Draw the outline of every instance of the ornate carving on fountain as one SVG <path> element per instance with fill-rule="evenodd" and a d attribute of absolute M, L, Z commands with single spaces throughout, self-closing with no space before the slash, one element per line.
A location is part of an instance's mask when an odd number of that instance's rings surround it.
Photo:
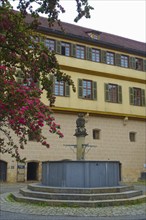
<path fill-rule="evenodd" d="M 84 137 L 88 135 L 86 131 L 85 125 L 85 121 L 84 114 L 83 113 L 79 113 L 78 116 L 77 120 L 76 121 L 76 127 L 74 136 L 79 137 Z"/>

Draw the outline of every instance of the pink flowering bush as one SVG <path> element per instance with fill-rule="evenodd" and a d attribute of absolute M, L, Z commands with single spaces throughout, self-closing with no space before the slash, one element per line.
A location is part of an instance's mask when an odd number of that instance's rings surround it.
<path fill-rule="evenodd" d="M 30 131 L 36 134 L 40 133 L 38 141 L 39 142 L 49 148 L 49 144 L 44 140 L 46 139 L 40 132 L 40 131 L 44 125 L 50 126 L 49 127 L 48 131 L 52 133 L 56 133 L 60 137 L 64 137 L 60 130 L 60 125 L 56 124 L 52 115 L 52 110 L 41 102 L 40 98 L 42 91 L 33 85 L 25 86 L 16 82 L 14 78 L 9 79 L 7 75 L 13 75 L 13 71 L 10 72 L 5 66 L 0 66 L 0 125 L 0 131 L 4 133 L 7 136 L 4 138 L 0 138 L 0 152 L 4 153 L 8 152 L 18 159 L 20 159 L 19 154 L 19 146 L 22 150 L 27 142 L 27 137 Z M 19 145 L 13 143 L 12 138 L 7 128 L 11 128 L 19 138 Z"/>
<path fill-rule="evenodd" d="M 41 131 L 44 126 L 48 126 L 48 132 L 57 134 L 61 138 L 63 135 L 60 130 L 60 125 L 55 123 L 55 120 L 51 108 L 54 104 L 55 98 L 52 92 L 52 81 L 50 75 L 55 77 L 59 80 L 66 81 L 70 84 L 75 92 L 74 85 L 70 77 L 64 73 L 60 71 L 60 69 L 54 53 L 50 51 L 43 45 L 34 42 L 31 37 L 31 33 L 36 30 L 38 24 L 36 20 L 29 24 L 24 23 L 24 17 L 19 13 L 14 13 L 7 4 L 0 8 L 0 48 L 1 52 L 0 57 L 0 135 L 0 153 L 9 153 L 18 160 L 23 159 L 19 153 L 19 148 L 24 149 L 24 147 L 27 142 L 29 132 L 32 132 L 38 136 L 37 141 L 48 148 L 49 144 L 44 136 L 43 136 Z M 41 101 L 41 95 L 44 89 L 47 92 L 48 106 L 44 105 Z M 18 70 L 22 71 L 23 81 L 20 83 L 17 82 Z M 12 129 L 19 139 L 19 143 L 13 142 Z M 40 90 L 37 86 L 37 83 L 40 83 Z"/>

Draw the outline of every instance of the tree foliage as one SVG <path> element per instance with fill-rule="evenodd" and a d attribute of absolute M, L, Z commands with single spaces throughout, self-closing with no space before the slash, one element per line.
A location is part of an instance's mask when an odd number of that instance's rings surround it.
<path fill-rule="evenodd" d="M 54 21 L 59 21 L 59 13 L 65 11 L 61 5 L 59 0 L 19 0 L 18 5 L 19 13 L 12 10 L 10 2 L 6 0 L 2 0 L 2 4 L 0 8 L 0 88 L 0 153 L 9 153 L 10 155 L 18 160 L 22 159 L 19 153 L 19 148 L 24 149 L 24 145 L 27 144 L 27 138 L 30 131 L 37 135 L 37 141 L 49 148 L 49 143 L 47 143 L 46 138 L 42 135 L 41 131 L 44 125 L 48 126 L 48 132 L 55 133 L 60 137 L 64 137 L 60 130 L 60 125 L 56 124 L 50 106 L 54 105 L 55 98 L 52 92 L 52 76 L 56 77 L 58 81 L 65 81 L 75 90 L 74 84 L 70 76 L 61 71 L 54 52 L 51 51 L 41 43 L 35 42 L 33 35 L 33 33 L 37 32 L 39 13 L 48 14 L 48 25 L 53 25 Z M 88 4 L 88 0 L 76 0 L 77 4 L 77 9 L 78 15 L 75 19 L 76 21 L 83 16 L 90 17 L 89 11 L 91 8 Z M 41 95 L 45 89 L 48 100 L 48 107 L 41 102 Z M 31 23 L 25 23 L 25 17 L 29 11 L 33 19 Z M 15 143 L 13 140 L 12 130 L 18 138 L 19 143 Z M 21 83 L 17 81 L 18 74 L 21 74 L 22 79 Z M 33 2 L 39 6 L 33 11 Z M 40 86 L 38 89 L 38 83 Z"/>

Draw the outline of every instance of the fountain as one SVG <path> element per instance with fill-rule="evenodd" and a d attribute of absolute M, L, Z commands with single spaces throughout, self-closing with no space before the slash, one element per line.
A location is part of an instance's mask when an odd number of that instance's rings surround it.
<path fill-rule="evenodd" d="M 76 140 L 76 145 L 68 145 L 76 148 L 76 161 L 65 160 L 59 161 L 47 161 L 42 163 L 42 183 L 37 183 L 29 184 L 26 188 L 22 189 L 18 192 L 12 194 L 14 199 L 17 201 L 29 202 L 34 203 L 42 203 L 55 206 L 64 206 L 89 207 L 122 205 L 127 204 L 135 204 L 135 202 L 141 202 L 146 201 L 146 195 L 142 195 L 142 191 L 134 190 L 134 186 L 123 186 L 119 184 L 120 178 L 120 167 L 120 162 L 116 161 L 89 161 L 85 160 L 85 149 L 92 146 L 85 144 L 85 138 L 87 135 L 84 116 L 83 114 L 79 114 L 76 123 L 76 128 L 75 132 Z"/>
<path fill-rule="evenodd" d="M 120 179 L 120 161 L 85 161 L 85 149 L 91 147 L 95 146 L 93 145 L 85 144 L 85 137 L 88 135 L 86 131 L 85 124 L 85 120 L 84 115 L 80 112 L 76 121 L 76 127 L 74 136 L 76 136 L 76 145 L 65 145 L 68 146 L 72 146 L 76 148 L 76 161 L 65 160 L 59 161 L 48 161 L 42 163 L 42 183 L 43 185 L 59 187 L 87 187 L 85 188 L 97 187 L 118 186 Z"/>

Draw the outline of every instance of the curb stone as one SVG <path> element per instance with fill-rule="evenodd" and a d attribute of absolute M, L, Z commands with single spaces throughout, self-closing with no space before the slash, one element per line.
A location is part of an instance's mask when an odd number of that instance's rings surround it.
<path fill-rule="evenodd" d="M 4 193 L 0 195 L 0 201 L 1 211 L 6 211 L 18 213 L 26 213 L 30 214 L 41 215 L 66 216 L 75 216 L 94 217 L 104 217 L 129 216 L 137 217 L 141 215 L 146 216 L 146 203 L 143 203 L 135 205 L 130 205 L 120 206 L 108 207 L 88 208 L 79 208 L 61 207 L 41 206 L 36 205 L 32 204 L 15 202 L 16 201 L 11 201 L 7 198 L 10 193 Z"/>

